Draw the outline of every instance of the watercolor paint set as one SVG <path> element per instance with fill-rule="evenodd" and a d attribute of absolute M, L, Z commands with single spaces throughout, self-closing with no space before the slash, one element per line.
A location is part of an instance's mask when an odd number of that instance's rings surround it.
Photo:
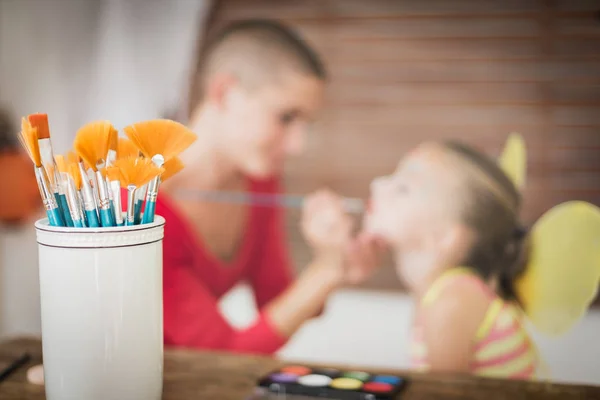
<path fill-rule="evenodd" d="M 313 368 L 297 365 L 289 365 L 272 372 L 259 380 L 255 393 L 249 400 L 273 400 L 277 399 L 294 400 L 324 399 L 337 400 L 385 400 L 400 399 L 399 395 L 406 385 L 406 379 L 400 376 L 371 374 L 363 371 L 347 371 L 330 368 Z"/>

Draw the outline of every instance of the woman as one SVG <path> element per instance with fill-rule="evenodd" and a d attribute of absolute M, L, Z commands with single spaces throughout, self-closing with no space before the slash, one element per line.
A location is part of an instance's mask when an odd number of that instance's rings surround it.
<path fill-rule="evenodd" d="M 156 212 L 167 219 L 164 246 L 164 308 L 165 344 L 170 345 L 260 353 L 274 353 L 307 320 L 319 314 L 328 296 L 342 284 L 362 281 L 376 264 L 379 245 L 376 239 L 366 236 L 358 238 L 341 258 L 339 249 L 349 238 L 350 222 L 338 212 L 339 199 L 329 193 L 319 193 L 306 203 L 302 222 L 304 234 L 314 250 L 314 258 L 297 280 L 293 281 L 286 247 L 281 212 L 275 208 L 186 201 L 176 196 L 179 190 L 244 191 L 252 193 L 276 193 L 280 191 L 280 176 L 285 158 L 302 153 L 306 131 L 322 100 L 325 81 L 325 70 L 318 57 L 304 42 L 286 27 L 270 21 L 246 21 L 233 24 L 224 30 L 208 44 L 201 55 L 191 94 L 190 127 L 199 135 L 196 143 L 181 156 L 187 168 L 162 186 Z M 260 313 L 256 322 L 246 330 L 236 330 L 227 323 L 217 307 L 218 299 L 240 281 L 248 281 L 252 286 Z"/>

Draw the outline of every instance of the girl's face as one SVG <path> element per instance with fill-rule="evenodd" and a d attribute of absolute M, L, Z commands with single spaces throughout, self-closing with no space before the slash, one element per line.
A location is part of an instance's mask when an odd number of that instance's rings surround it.
<path fill-rule="evenodd" d="M 365 222 L 366 230 L 385 239 L 397 254 L 412 252 L 434 251 L 440 247 L 450 227 L 458 221 L 459 197 L 462 185 L 455 160 L 439 145 L 427 143 L 420 146 L 411 152 L 402 160 L 392 175 L 377 178 L 372 182 L 370 205 Z M 402 275 L 406 276 L 407 271 L 402 271 Z"/>

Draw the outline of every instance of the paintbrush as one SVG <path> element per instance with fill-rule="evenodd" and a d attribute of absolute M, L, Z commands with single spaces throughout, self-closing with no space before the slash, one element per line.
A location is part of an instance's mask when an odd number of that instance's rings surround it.
<path fill-rule="evenodd" d="M 109 184 L 109 189 L 112 193 L 112 199 L 113 207 L 115 211 L 115 215 L 116 221 L 117 226 L 123 226 L 124 222 L 122 210 L 121 189 L 121 176 L 119 168 L 114 166 L 114 162 L 112 165 L 106 168 L 106 174 L 107 180 Z"/>
<path fill-rule="evenodd" d="M 112 129 L 108 133 L 108 149 L 106 157 L 106 166 L 110 166 L 113 165 L 117 158 L 118 152 L 118 140 L 119 142 L 118 132 L 115 128 L 111 126 Z"/>
<path fill-rule="evenodd" d="M 87 224 L 83 210 L 80 191 L 82 184 L 82 179 L 78 163 L 74 162 L 68 163 L 67 186 L 67 198 L 71 212 L 71 214 L 75 227 L 83 227 Z"/>
<path fill-rule="evenodd" d="M 128 193 L 127 200 L 127 210 L 125 224 L 127 226 L 134 225 L 135 192 L 139 188 L 161 174 L 165 170 L 161 167 L 157 167 L 149 158 L 135 157 L 117 159 L 114 166 L 108 167 L 109 172 L 113 177 L 118 174 L 121 187 L 126 188 Z"/>
<path fill-rule="evenodd" d="M 109 133 L 109 147 L 106 159 L 106 166 L 112 166 L 116 160 L 118 148 L 118 131 L 113 128 Z M 108 191 L 108 195 L 111 206 L 111 212 L 114 217 L 112 222 L 118 225 L 117 220 L 117 212 L 114 207 L 115 205 L 113 196 L 113 192 L 110 188 L 110 183 L 107 175 L 106 178 L 106 183 Z M 121 210 L 119 210 L 119 215 L 121 215 Z"/>
<path fill-rule="evenodd" d="M 79 192 L 81 185 L 81 178 L 77 162 L 77 157 L 73 154 L 69 154 L 66 159 L 61 155 L 57 155 L 55 158 L 60 173 L 61 183 L 64 187 L 64 194 L 65 192 L 68 205 L 69 215 L 72 221 L 74 227 L 85 227 L 85 222 Z"/>
<path fill-rule="evenodd" d="M 118 138 L 118 143 L 117 158 L 137 157 L 142 155 L 138 148 L 134 144 L 132 141 L 126 138 Z M 135 192 L 134 207 L 134 224 L 138 225 L 141 221 L 141 215 L 143 203 L 147 190 L 147 184 L 141 187 Z"/>
<path fill-rule="evenodd" d="M 41 158 L 37 133 L 37 129 L 33 128 L 29 121 L 24 118 L 22 120 L 21 131 L 19 135 L 19 140 L 27 152 L 34 165 L 34 170 L 40 193 L 48 218 L 50 226 L 66 226 L 60 210 L 55 196 L 51 189 L 49 179 L 46 170 L 43 166 Z"/>
<path fill-rule="evenodd" d="M 75 206 L 69 198 L 68 189 L 68 164 L 63 155 L 56 155 L 54 158 L 57 172 L 56 181 L 57 186 L 59 189 L 60 196 L 64 196 L 67 204 L 62 207 L 63 214 L 65 219 L 65 222 L 68 227 L 76 226 L 73 219 L 73 211 L 72 207 Z"/>
<path fill-rule="evenodd" d="M 80 205 L 83 225 L 88 226 L 88 221 L 84 206 L 84 201 L 82 192 L 83 178 L 81 174 L 81 170 L 79 165 L 81 160 L 75 151 L 69 151 L 67 154 L 67 160 L 69 167 L 69 174 L 75 186 L 78 203 Z"/>
<path fill-rule="evenodd" d="M 253 205 L 257 206 L 274 207 L 294 208 L 298 209 L 302 208 L 306 196 L 298 195 L 261 193 L 234 192 L 228 191 L 214 191 L 186 190 L 180 189 L 175 192 L 175 197 L 188 200 L 214 202 L 219 203 L 232 203 Z M 343 206 L 346 212 L 354 214 L 360 214 L 364 212 L 365 208 L 364 201 L 358 198 L 342 198 Z"/>
<path fill-rule="evenodd" d="M 183 164 L 179 158 L 176 157 L 168 161 L 163 164 L 164 172 L 160 176 L 159 184 L 168 179 L 183 169 Z M 149 184 L 145 184 L 136 191 L 135 200 L 134 216 L 135 224 L 141 224 L 141 216 L 144 200 L 147 196 L 148 188 Z"/>
<path fill-rule="evenodd" d="M 67 226 L 74 226 L 70 218 L 65 194 L 60 184 L 60 177 L 54 157 L 53 150 L 51 142 L 48 118 L 47 114 L 38 113 L 29 115 L 27 118 L 32 127 L 37 130 L 37 134 L 42 164 L 46 170 L 51 189 L 56 199 L 60 211 Z"/>
<path fill-rule="evenodd" d="M 190 130 L 184 125 L 171 120 L 158 119 L 138 123 L 125 127 L 124 131 L 126 135 L 142 153 L 146 158 L 151 159 L 154 164 L 158 167 L 163 167 L 164 164 L 177 156 L 191 145 L 197 138 L 196 134 Z M 160 181 L 160 176 L 157 176 L 148 183 L 145 206 L 142 223 L 150 223 L 154 221 L 155 209 Z"/>
<path fill-rule="evenodd" d="M 94 173 L 94 182 L 98 197 L 98 207 L 101 226 L 108 227 L 116 225 L 116 219 L 112 211 L 112 203 L 109 198 L 107 183 L 102 171 L 106 165 L 106 159 L 109 150 L 112 131 L 116 130 L 109 121 L 97 121 L 85 125 L 78 130 L 74 142 L 74 147 L 79 156 L 89 165 Z"/>
<path fill-rule="evenodd" d="M 80 190 L 84 212 L 86 224 L 89 227 L 100 227 L 100 222 L 98 216 L 95 197 L 83 163 L 79 157 L 77 164 L 80 174 L 81 178 L 81 188 Z"/>

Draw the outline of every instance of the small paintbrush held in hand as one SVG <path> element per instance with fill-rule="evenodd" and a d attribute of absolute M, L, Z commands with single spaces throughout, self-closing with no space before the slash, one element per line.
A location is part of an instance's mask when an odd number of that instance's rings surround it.
<path fill-rule="evenodd" d="M 73 150 L 64 155 L 53 155 L 47 114 L 33 114 L 23 119 L 19 139 L 32 160 L 41 197 L 51 226 L 89 228 L 110 227 L 154 222 L 155 207 L 160 182 L 166 180 L 183 169 L 183 163 L 176 157 L 196 140 L 196 135 L 183 125 L 173 121 L 160 119 L 140 122 L 126 127 L 124 131 L 127 138 L 119 137 L 119 133 L 109 121 L 97 121 L 87 124 L 78 130 L 73 145 Z M 122 215 L 121 187 L 127 190 L 126 218 Z"/>

